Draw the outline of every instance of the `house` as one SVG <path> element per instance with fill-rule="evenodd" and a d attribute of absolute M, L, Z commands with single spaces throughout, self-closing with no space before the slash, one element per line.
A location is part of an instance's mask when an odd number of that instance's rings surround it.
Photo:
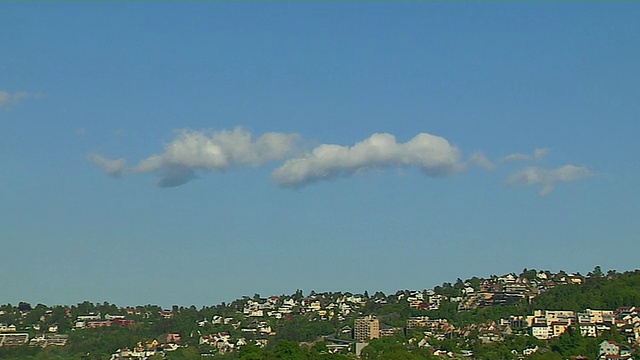
<path fill-rule="evenodd" d="M 501 331 L 490 329 L 485 329 L 478 332 L 478 339 L 484 344 L 502 341 L 504 338 L 500 332 Z"/>
<path fill-rule="evenodd" d="M 39 346 L 37 347 L 58 346 L 65 346 L 67 343 L 68 335 L 49 334 L 39 334 L 32 338 L 29 342 L 29 346 L 34 347 Z"/>
<path fill-rule="evenodd" d="M 275 334 L 272 330 L 271 326 L 267 323 L 265 322 L 261 322 L 258 327 L 258 331 L 261 333 L 266 334 L 275 335 Z"/>
<path fill-rule="evenodd" d="M 181 338 L 180 334 L 176 333 L 171 333 L 169 334 L 168 334 L 165 341 L 167 343 L 178 342 L 182 339 Z"/>
<path fill-rule="evenodd" d="M 498 277 L 498 281 L 505 283 L 512 283 L 516 281 L 516 276 L 515 278 L 514 274 L 506 274 L 499 278 Z"/>
<path fill-rule="evenodd" d="M 393 336 L 397 334 L 401 334 L 403 331 L 403 329 L 398 327 L 392 327 L 388 325 L 384 324 L 381 324 L 380 330 L 379 330 L 381 338 L 383 336 Z"/>
<path fill-rule="evenodd" d="M 550 324 L 551 326 L 552 337 L 556 338 L 561 336 L 569 327 L 571 325 L 571 321 L 563 320 L 565 321 L 555 321 Z"/>
<path fill-rule="evenodd" d="M 426 327 L 429 321 L 429 317 L 427 316 L 424 316 L 420 317 L 412 317 L 408 319 L 407 320 L 406 325 L 407 329 L 412 329 L 418 327 Z"/>
<path fill-rule="evenodd" d="M 466 295 L 469 295 L 475 293 L 475 289 L 472 287 L 468 286 L 463 289 L 463 293 Z"/>
<path fill-rule="evenodd" d="M 115 319 L 114 318 L 113 323 L 120 326 L 131 326 L 135 324 L 135 322 L 134 320 L 126 319 Z"/>
<path fill-rule="evenodd" d="M 570 283 L 579 285 L 583 283 L 583 277 L 578 274 L 571 274 L 567 276 Z"/>
<path fill-rule="evenodd" d="M 618 343 L 614 342 L 615 341 L 603 340 L 599 345 L 600 352 L 599 350 L 599 352 L 601 356 L 612 355 L 619 355 L 620 351 L 620 347 Z"/>
<path fill-rule="evenodd" d="M 268 338 L 266 337 L 257 337 L 255 340 L 255 345 L 262 348 L 268 345 Z"/>
<path fill-rule="evenodd" d="M 522 352 L 524 356 L 530 356 L 537 352 L 538 352 L 539 348 L 537 345 L 533 348 L 527 348 L 522 351 Z"/>
<path fill-rule="evenodd" d="M 102 315 L 98 314 L 91 313 L 86 315 L 81 315 L 77 316 L 76 320 L 79 321 L 96 321 L 101 320 L 101 316 Z"/>
<path fill-rule="evenodd" d="M 537 324 L 533 324 L 531 327 L 531 335 L 541 340 L 547 340 L 550 338 L 551 330 L 546 324 L 542 324 L 538 323 Z"/>
<path fill-rule="evenodd" d="M 154 340 L 146 341 L 145 344 L 146 349 L 150 349 L 154 350 L 158 347 L 159 343 L 155 338 Z"/>
<path fill-rule="evenodd" d="M 131 350 L 127 348 L 123 349 L 119 349 L 111 356 L 110 360 L 121 360 L 142 359 L 148 359 L 155 355 L 156 355 L 156 350 L 151 350 L 145 349 L 139 346 L 137 349 Z"/>
<path fill-rule="evenodd" d="M 450 351 L 449 351 L 442 349 L 438 349 L 433 351 L 433 355 L 438 356 L 446 356 L 450 358 L 453 357 L 453 353 Z"/>
<path fill-rule="evenodd" d="M 178 350 L 178 349 L 180 346 L 174 343 L 167 343 L 169 344 L 165 344 L 161 345 L 161 350 L 164 352 L 169 352 Z"/>
<path fill-rule="evenodd" d="M 13 332 L 17 331 L 17 330 L 16 326 L 12 324 L 10 325 L 4 324 L 0 324 L 0 332 Z"/>
<path fill-rule="evenodd" d="M 597 337 L 597 325 L 589 322 L 583 323 L 581 322 L 577 324 L 580 332 L 583 337 Z"/>
<path fill-rule="evenodd" d="M 86 325 L 86 327 L 91 328 L 107 327 L 111 326 L 113 322 L 110 320 L 101 320 L 99 321 L 89 321 Z"/>
<path fill-rule="evenodd" d="M 625 346 L 621 346 L 620 350 L 619 355 L 624 358 L 629 358 L 631 357 L 633 353 L 633 349 L 629 347 Z"/>
<path fill-rule="evenodd" d="M 142 315 L 142 311 L 138 309 L 132 308 L 126 308 L 126 310 L 125 310 L 127 315 Z"/>
<path fill-rule="evenodd" d="M 26 344 L 29 340 L 29 335 L 26 333 L 0 333 L 0 347 L 5 346 L 18 346 Z"/>
<path fill-rule="evenodd" d="M 317 301 L 313 301 L 308 304 L 307 308 L 313 311 L 317 311 L 321 310 L 321 302 L 316 300 Z"/>
<path fill-rule="evenodd" d="M 220 343 L 224 343 L 229 344 L 231 343 L 231 335 L 227 332 L 219 332 L 219 333 L 208 335 L 204 335 L 200 336 L 199 341 L 200 345 L 206 344 L 217 347 L 221 347 Z"/>
<path fill-rule="evenodd" d="M 106 314 L 105 317 L 106 320 L 124 319 L 125 319 L 125 316 L 123 315 L 114 315 Z"/>
<path fill-rule="evenodd" d="M 427 337 L 425 337 L 419 341 L 417 345 L 420 348 L 431 348 L 431 346 L 429 342 Z"/>
<path fill-rule="evenodd" d="M 640 324 L 635 323 L 637 324 L 629 325 L 625 325 L 621 327 L 618 328 L 629 343 L 633 344 L 638 342 L 638 339 L 640 339 Z"/>

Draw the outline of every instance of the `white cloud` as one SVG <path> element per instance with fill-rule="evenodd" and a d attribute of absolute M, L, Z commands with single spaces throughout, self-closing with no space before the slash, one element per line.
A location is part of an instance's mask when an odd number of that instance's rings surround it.
<path fill-rule="evenodd" d="M 272 178 L 280 185 L 286 187 L 299 187 L 316 181 L 335 178 L 341 176 L 348 176 L 368 170 L 407 166 L 415 166 L 422 170 L 427 176 L 436 177 L 446 176 L 462 170 L 467 166 L 461 161 L 461 155 L 459 150 L 444 138 L 425 133 L 420 133 L 406 143 L 398 143 L 393 135 L 386 133 L 377 133 L 351 147 L 331 144 L 323 144 L 317 147 L 310 153 L 287 161 L 272 173 Z"/>
<path fill-rule="evenodd" d="M 478 166 L 486 170 L 494 170 L 496 166 L 487 158 L 482 153 L 478 152 L 477 152 L 470 156 L 468 161 L 466 162 L 470 166 Z"/>
<path fill-rule="evenodd" d="M 96 154 L 91 154 L 86 157 L 99 166 L 108 174 L 115 177 L 136 173 L 151 173 L 159 175 L 157 185 L 161 187 L 172 187 L 184 184 L 196 178 L 204 171 L 215 171 L 222 172 L 241 167 L 258 167 L 274 161 L 285 161 L 270 174 L 272 178 L 279 186 L 292 188 L 303 187 L 313 182 L 357 175 L 376 170 L 399 169 L 410 167 L 418 168 L 428 177 L 444 177 L 464 171 L 472 167 L 494 170 L 497 166 L 481 153 L 477 152 L 464 159 L 460 150 L 445 138 L 421 132 L 405 143 L 399 143 L 394 135 L 387 133 L 377 133 L 351 146 L 332 144 L 322 144 L 303 154 L 299 146 L 302 142 L 298 134 L 270 132 L 254 138 L 250 132 L 239 126 L 231 130 L 213 131 L 179 130 L 172 141 L 166 144 L 163 152 L 146 157 L 130 168 L 124 158 L 112 159 Z M 588 168 L 572 165 L 566 165 L 555 169 L 547 169 L 536 166 L 530 166 L 510 174 L 506 182 L 510 185 L 541 186 L 540 196 L 551 193 L 557 183 L 569 183 L 594 175 Z M 550 152 L 545 148 L 537 148 L 530 154 L 515 153 L 502 158 L 500 162 L 523 161 L 539 161 Z"/>
<path fill-rule="evenodd" d="M 121 158 L 113 160 L 109 159 L 97 154 L 89 154 L 87 157 L 90 161 L 98 165 L 108 174 L 115 177 L 121 177 L 124 173 L 126 169 L 126 160 Z"/>
<path fill-rule="evenodd" d="M 39 93 L 17 92 L 12 94 L 6 91 L 0 91 L 0 108 L 6 108 L 17 105 L 23 100 L 27 98 L 37 98 L 43 95 Z"/>
<path fill-rule="evenodd" d="M 510 154 L 502 158 L 501 162 L 507 162 L 530 161 L 538 161 L 543 159 L 549 152 L 549 148 L 536 148 L 531 155 L 527 154 L 517 153 Z"/>
<path fill-rule="evenodd" d="M 524 185 L 526 186 L 541 185 L 543 189 L 538 193 L 543 196 L 548 194 L 553 191 L 555 184 L 559 182 L 574 182 L 593 175 L 592 171 L 585 167 L 570 165 L 565 165 L 555 169 L 546 169 L 538 167 L 528 167 L 511 174 L 507 180 L 507 184 L 512 185 Z"/>
<path fill-rule="evenodd" d="M 260 166 L 272 161 L 283 159 L 292 155 L 296 152 L 299 136 L 295 134 L 276 133 L 272 132 L 263 134 L 254 140 L 251 133 L 240 127 L 231 130 L 216 131 L 205 131 L 183 130 L 178 133 L 176 138 L 166 146 L 162 154 L 152 156 L 139 162 L 132 170 L 139 173 L 158 172 L 162 176 L 157 185 L 164 187 L 181 185 L 196 177 L 196 170 L 224 171 L 236 166 Z"/>
<path fill-rule="evenodd" d="M 502 158 L 502 162 L 511 162 L 522 161 L 526 161 L 530 160 L 531 156 L 526 154 L 518 153 L 514 153 L 506 156 Z"/>
<path fill-rule="evenodd" d="M 533 156 L 534 160 L 540 160 L 547 156 L 549 153 L 549 149 L 547 148 L 535 148 Z"/>

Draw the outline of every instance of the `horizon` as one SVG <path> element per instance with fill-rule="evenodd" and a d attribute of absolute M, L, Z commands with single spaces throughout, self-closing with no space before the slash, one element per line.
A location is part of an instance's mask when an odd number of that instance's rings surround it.
<path fill-rule="evenodd" d="M 640 167 L 634 164 L 640 125 L 640 43 L 640 3 L 163 3 L 4 3 L 0 18 L 6 29 L 0 36 L 5 51 L 0 58 L 0 185 L 0 223 L 3 251 L 0 285 L 3 303 L 75 304 L 84 301 L 124 304 L 216 304 L 253 293 L 276 295 L 302 289 L 306 292 L 423 289 L 473 275 L 509 273 L 523 268 L 586 273 L 597 263 L 604 269 L 636 269 L 638 261 L 632 249 L 640 232 L 638 205 Z"/>
<path fill-rule="evenodd" d="M 307 290 L 301 289 L 297 289 L 289 293 L 271 294 L 246 294 L 238 296 L 234 299 L 224 300 L 217 303 L 205 304 L 162 304 L 157 303 L 137 304 L 130 304 L 122 305 L 105 300 L 101 301 L 93 301 L 85 300 L 77 302 L 74 304 L 48 304 L 39 302 L 35 303 L 28 301 L 22 300 L 14 304 L 8 303 L 4 303 L 16 306 L 20 303 L 27 303 L 32 306 L 41 304 L 50 307 L 63 306 L 61 307 L 78 305 L 88 301 L 94 304 L 101 304 L 105 302 L 120 308 L 147 306 L 157 306 L 163 309 L 169 309 L 175 306 L 180 307 L 188 307 L 195 306 L 198 308 L 210 307 L 224 304 L 229 304 L 234 301 L 246 298 L 252 298 L 256 295 L 260 295 L 261 298 L 268 298 L 274 296 L 280 297 L 293 296 L 300 290 L 305 297 L 312 297 L 312 292 L 315 294 L 335 293 L 361 295 L 368 293 L 370 297 L 380 292 L 387 296 L 394 295 L 399 292 L 408 291 L 423 291 L 432 290 L 446 283 L 453 284 L 459 279 L 465 282 L 475 277 L 482 279 L 489 279 L 495 276 L 499 277 L 511 274 L 520 275 L 516 272 L 512 271 L 501 275 L 496 274 L 492 274 L 488 276 L 481 276 L 475 275 L 466 279 L 456 278 L 456 280 L 446 281 L 433 286 L 424 288 L 400 289 L 389 291 L 382 291 L 378 289 L 367 289 L 359 291 L 340 290 L 342 291 L 329 290 L 317 291 L 314 289 Z M 577 275 L 588 278 L 591 271 L 585 275 L 578 271 L 574 272 L 570 271 L 560 270 L 554 272 L 548 269 L 529 269 L 525 268 L 522 270 L 535 270 L 537 273 L 550 272 L 555 275 L 563 272 L 569 275 Z M 607 269 L 606 271 L 613 271 L 619 274 L 638 271 L 640 270 L 637 268 L 630 270 Z M 597 264 L 592 270 L 600 267 Z M 606 270 L 601 269 L 604 275 Z"/>

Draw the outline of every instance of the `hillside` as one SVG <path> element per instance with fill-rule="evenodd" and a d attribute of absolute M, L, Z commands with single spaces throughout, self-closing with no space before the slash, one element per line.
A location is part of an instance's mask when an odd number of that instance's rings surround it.
<path fill-rule="evenodd" d="M 110 303 L 95 304 L 88 302 L 67 306 L 32 305 L 27 303 L 0 305 L 0 359 L 124 359 L 139 358 L 200 359 L 202 354 L 219 359 L 342 359 L 353 357 L 357 341 L 371 342 L 362 352 L 362 357 L 373 359 L 397 358 L 428 359 L 443 357 L 489 359 L 543 358 L 549 359 L 580 355 L 597 358 L 602 340 L 616 340 L 629 353 L 633 352 L 638 342 L 640 315 L 635 307 L 640 305 L 640 271 L 604 273 L 597 267 L 587 275 L 531 270 L 485 278 L 475 277 L 422 290 L 404 290 L 388 295 L 381 292 L 359 294 L 332 292 L 303 294 L 301 290 L 289 295 L 243 297 L 232 302 L 199 308 L 175 306 L 168 310 L 152 305 L 122 308 Z M 370 328 L 361 333 L 359 327 L 364 321 L 356 319 L 366 319 L 377 327 L 375 335 Z"/>

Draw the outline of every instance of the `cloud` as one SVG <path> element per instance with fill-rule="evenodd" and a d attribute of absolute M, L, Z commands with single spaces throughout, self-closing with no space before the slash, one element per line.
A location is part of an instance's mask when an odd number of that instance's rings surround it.
<path fill-rule="evenodd" d="M 158 180 L 157 185 L 164 188 L 167 187 L 174 187 L 182 185 L 196 178 L 197 178 L 196 172 L 193 168 L 177 165 L 173 166 L 169 166 L 163 169 L 161 178 Z"/>
<path fill-rule="evenodd" d="M 6 108 L 17 105 L 25 99 L 30 98 L 38 98 L 44 96 L 39 93 L 17 92 L 12 94 L 6 91 L 0 91 L 0 108 Z"/>
<path fill-rule="evenodd" d="M 534 151 L 533 158 L 536 160 L 540 160 L 549 154 L 549 149 L 547 148 L 536 148 Z"/>
<path fill-rule="evenodd" d="M 251 133 L 240 126 L 232 130 L 217 131 L 203 131 L 185 130 L 179 131 L 175 139 L 166 146 L 162 154 L 151 156 L 139 162 L 132 170 L 139 173 L 155 172 L 160 174 L 159 186 L 166 187 L 181 185 L 195 178 L 197 170 L 216 171 L 225 171 L 233 167 L 260 166 L 272 161 L 279 160 L 292 156 L 298 149 L 299 135 L 271 132 L 263 134 L 254 140 Z"/>
<path fill-rule="evenodd" d="M 486 170 L 494 170 L 496 167 L 492 162 L 481 153 L 480 152 L 476 152 L 470 156 L 467 162 L 467 165 L 472 166 L 477 166 L 482 168 Z"/>
<path fill-rule="evenodd" d="M 528 155 L 530 154 L 514 153 L 506 156 L 502 158 L 501 162 L 508 162 L 531 161 L 538 161 L 543 159 L 549 152 L 549 148 L 536 148 L 533 153 L 534 154 Z"/>
<path fill-rule="evenodd" d="M 271 174 L 271 178 L 282 188 L 299 188 L 318 181 L 350 177 L 376 170 L 399 169 L 411 167 L 421 170 L 426 176 L 435 178 L 444 177 L 463 172 L 473 167 L 479 167 L 485 170 L 495 170 L 497 165 L 480 152 L 474 153 L 464 159 L 460 150 L 445 138 L 426 133 L 420 133 L 404 143 L 398 141 L 394 135 L 387 133 L 376 133 L 351 146 L 335 144 L 321 144 L 307 151 L 301 149 L 302 141 L 299 135 L 291 133 L 268 132 L 256 137 L 241 126 L 230 130 L 178 130 L 174 139 L 165 145 L 162 152 L 144 158 L 133 166 L 128 167 L 125 158 L 111 159 L 95 153 L 90 154 L 86 157 L 113 177 L 121 177 L 125 175 L 151 173 L 159 177 L 157 185 L 162 188 L 179 186 L 199 177 L 205 171 L 223 172 L 242 167 L 258 167 L 276 161 L 283 161 Z M 590 169 L 572 164 L 549 170 L 538 166 L 529 166 L 510 174 L 505 182 L 510 186 L 541 186 L 540 195 L 550 194 L 558 183 L 571 183 L 593 175 Z M 502 158 L 498 163 L 522 161 L 539 161 L 549 153 L 548 148 L 537 148 L 530 154 L 514 153 Z"/>
<path fill-rule="evenodd" d="M 113 160 L 109 159 L 97 154 L 92 153 L 87 156 L 88 159 L 99 166 L 108 174 L 114 177 L 121 177 L 124 173 L 126 169 L 126 160 L 121 158 Z"/>
<path fill-rule="evenodd" d="M 309 153 L 287 161 L 272 173 L 272 178 L 282 187 L 300 187 L 316 181 L 331 179 L 342 176 L 346 177 L 369 170 L 411 166 L 418 167 L 429 177 L 443 177 L 463 170 L 466 166 L 461 160 L 461 152 L 444 138 L 425 133 L 420 133 L 406 143 L 398 143 L 393 135 L 386 133 L 377 133 L 351 147 L 332 144 L 323 144 L 318 146 Z"/>
<path fill-rule="evenodd" d="M 513 153 L 515 154 L 510 154 L 502 158 L 502 162 L 511 162 L 522 161 L 526 161 L 530 160 L 531 156 L 529 155 L 524 154 L 520 153 Z"/>
<path fill-rule="evenodd" d="M 561 182 L 569 183 L 577 181 L 588 177 L 593 176 L 593 172 L 585 167 L 570 165 L 565 165 L 555 169 L 546 169 L 538 167 L 529 167 L 512 173 L 507 180 L 507 184 L 512 185 L 524 185 L 526 186 L 541 185 L 542 189 L 538 194 L 542 196 L 547 195 L 552 192 L 556 183 Z"/>

